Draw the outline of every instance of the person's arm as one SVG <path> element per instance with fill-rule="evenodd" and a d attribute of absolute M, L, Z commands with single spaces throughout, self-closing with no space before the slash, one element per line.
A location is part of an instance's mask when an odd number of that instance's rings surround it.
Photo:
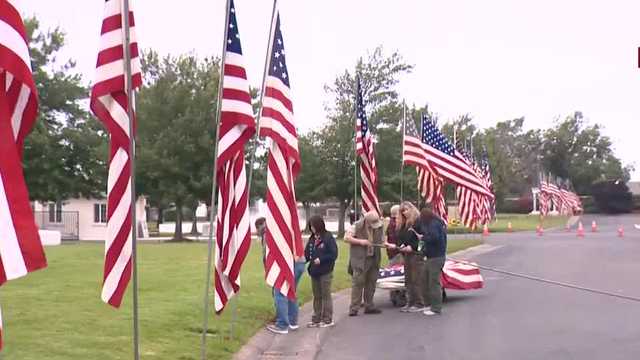
<path fill-rule="evenodd" d="M 312 260 L 310 257 L 310 248 L 312 239 L 310 238 L 307 243 L 305 247 L 304 255 L 305 257 L 305 261 L 308 262 Z"/>
<path fill-rule="evenodd" d="M 351 229 L 347 230 L 344 240 L 348 243 L 352 245 L 363 246 L 368 246 L 372 244 L 367 240 L 365 239 L 359 239 L 355 237 L 355 224 Z"/>

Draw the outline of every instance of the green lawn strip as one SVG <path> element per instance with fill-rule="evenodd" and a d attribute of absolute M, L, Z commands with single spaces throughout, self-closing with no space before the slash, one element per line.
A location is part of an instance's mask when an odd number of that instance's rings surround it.
<path fill-rule="evenodd" d="M 2 358 L 28 360 L 129 359 L 132 353 L 132 334 L 131 287 L 127 292 L 121 309 L 115 310 L 100 300 L 104 248 L 100 243 L 66 245 L 46 248 L 49 267 L 23 278 L 8 282 L 0 291 L 4 327 L 3 336 L 5 343 Z M 160 244 L 140 244 L 139 249 L 139 261 L 141 352 L 141 359 L 199 359 L 202 318 L 202 301 L 206 262 L 206 243 L 164 243 Z M 271 290 L 265 285 L 260 246 L 255 241 L 243 267 L 241 293 L 237 298 L 237 320 L 232 340 L 229 333 L 233 304 L 221 316 L 213 315 L 210 319 L 210 336 L 208 342 L 208 351 L 210 359 L 228 359 L 274 315 Z M 340 252 L 334 275 L 333 287 L 335 291 L 350 287 L 350 279 L 347 273 L 348 246 L 340 240 L 339 245 Z M 449 241 L 449 251 L 454 251 L 481 243 L 480 239 L 462 239 Z M 300 303 L 308 302 L 311 297 L 309 276 L 304 276 L 299 289 Z"/>
<path fill-rule="evenodd" d="M 508 223 L 511 222 L 513 231 L 534 231 L 540 223 L 540 217 L 537 215 L 511 214 L 498 214 L 496 220 L 488 225 L 490 232 L 507 232 L 508 228 Z M 568 219 L 566 216 L 548 216 L 544 218 L 542 225 L 544 229 L 564 227 Z M 471 233 L 471 230 L 462 226 L 457 226 L 449 225 L 449 234 L 462 234 Z M 482 226 L 472 232 L 478 233 L 482 233 Z"/>

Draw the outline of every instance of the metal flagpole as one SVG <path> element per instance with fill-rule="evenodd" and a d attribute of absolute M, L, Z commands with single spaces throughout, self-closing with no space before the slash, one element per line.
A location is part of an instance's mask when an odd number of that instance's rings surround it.
<path fill-rule="evenodd" d="M 359 74 L 357 74 L 357 68 L 356 70 L 356 81 L 354 95 L 355 93 L 354 110 L 355 117 L 354 138 L 354 200 L 353 204 L 354 210 L 354 223 L 358 218 L 358 197 L 357 184 L 358 164 L 357 146 L 357 142 L 358 110 L 358 106 L 357 101 L 358 93 L 357 93 L 359 78 Z"/>
<path fill-rule="evenodd" d="M 400 202 L 402 203 L 404 199 L 404 177 L 403 173 L 404 167 L 404 160 L 405 159 L 401 158 L 400 177 Z M 402 156 L 403 158 L 404 150 L 404 139 L 406 135 L 405 133 L 406 121 L 406 103 L 403 99 L 403 112 L 402 131 L 403 137 L 402 152 Z"/>
<path fill-rule="evenodd" d="M 136 209 L 135 172 L 135 148 L 134 117 L 133 111 L 134 97 L 132 79 L 130 39 L 130 17 L 129 19 L 130 8 L 128 0 L 123 0 L 123 9 L 124 43 L 124 53 L 127 99 L 127 109 L 129 121 L 129 148 L 130 170 L 131 203 L 132 235 L 132 275 L 133 297 L 133 325 L 134 359 L 139 360 L 139 325 L 138 302 L 138 285 L 137 262 L 137 232 Z"/>
<path fill-rule="evenodd" d="M 222 49 L 222 56 L 220 64 L 220 69 L 216 113 L 216 126 L 213 175 L 212 182 L 212 190 L 210 207 L 209 224 L 207 263 L 205 278 L 206 279 L 205 290 L 203 298 L 203 323 L 201 343 L 201 359 L 206 360 L 206 342 L 208 330 L 209 308 L 209 294 L 211 286 L 212 259 L 213 253 L 213 241 L 214 221 L 217 207 L 216 204 L 217 182 L 217 167 L 221 109 L 221 103 L 224 79 L 224 65 L 226 54 L 229 22 L 230 0 L 226 0 L 225 27 Z"/>
<path fill-rule="evenodd" d="M 274 27 L 274 20 L 277 4 L 277 0 L 274 0 L 273 5 L 270 28 L 267 49 L 265 57 L 265 64 L 263 74 L 263 78 L 260 96 L 260 102 L 259 100 L 260 107 L 257 114 L 256 127 L 256 132 L 253 141 L 254 146 L 250 157 L 248 177 L 247 188 L 247 193 L 250 200 L 251 194 L 251 187 L 252 183 L 255 159 L 257 150 L 260 127 L 260 122 L 263 105 L 263 102 L 266 85 L 266 80 L 270 59 L 270 55 L 272 51 L 272 43 Z M 237 317 L 237 297 L 240 294 L 235 294 L 236 299 L 232 301 L 232 317 L 230 327 L 230 338 L 233 339 L 234 328 Z"/>

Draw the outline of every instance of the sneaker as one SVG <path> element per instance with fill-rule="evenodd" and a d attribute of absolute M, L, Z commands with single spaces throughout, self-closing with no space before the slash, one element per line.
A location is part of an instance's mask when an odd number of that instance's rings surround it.
<path fill-rule="evenodd" d="M 403 306 L 400 310 L 400 312 L 408 312 L 408 309 L 411 307 L 408 305 Z"/>
<path fill-rule="evenodd" d="M 380 314 L 382 311 L 380 309 L 376 308 L 372 308 L 368 309 L 365 309 L 364 313 L 367 314 Z"/>
<path fill-rule="evenodd" d="M 348 315 L 351 317 L 356 316 L 358 315 L 358 311 L 357 310 L 354 310 L 350 311 Z"/>
<path fill-rule="evenodd" d="M 425 308 L 423 307 L 413 306 L 409 308 L 407 312 L 411 313 L 415 313 L 424 312 L 425 310 Z"/>
<path fill-rule="evenodd" d="M 308 328 L 315 328 L 320 327 L 320 323 L 318 322 L 312 322 L 314 321 L 310 322 L 307 325 Z"/>
<path fill-rule="evenodd" d="M 289 329 L 294 331 L 299 329 L 299 325 L 295 324 L 290 324 L 289 327 Z"/>
<path fill-rule="evenodd" d="M 440 312 L 435 312 L 430 309 L 428 310 L 423 311 L 423 314 L 427 316 L 440 315 Z"/>
<path fill-rule="evenodd" d="M 283 329 L 278 327 L 274 325 L 269 325 L 265 328 L 275 334 L 288 334 L 288 329 Z"/>
<path fill-rule="evenodd" d="M 328 322 L 324 322 L 320 324 L 320 328 L 332 327 L 336 324 L 332 321 Z"/>

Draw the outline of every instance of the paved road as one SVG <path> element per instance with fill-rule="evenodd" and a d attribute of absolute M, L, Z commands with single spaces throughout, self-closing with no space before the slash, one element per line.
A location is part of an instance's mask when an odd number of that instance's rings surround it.
<path fill-rule="evenodd" d="M 377 300 L 383 310 L 383 314 L 341 319 L 336 327 L 328 330 L 323 337 L 316 359 L 577 359 L 640 359 L 640 303 L 603 296 L 483 271 L 486 286 L 483 290 L 466 292 L 450 292 L 442 316 L 428 318 L 422 315 L 400 313 L 389 304 L 387 293 L 377 293 Z M 590 233 L 591 217 L 582 219 L 586 229 L 585 239 L 559 229 L 547 232 L 541 238 L 531 234 L 517 234 L 493 235 L 485 242 L 499 249 L 472 257 L 480 264 L 636 297 L 640 297 L 640 231 L 633 228 L 634 220 L 640 223 L 640 217 L 598 217 L 599 233 Z M 615 233 L 620 224 L 625 225 L 625 238 L 618 238 Z"/>

